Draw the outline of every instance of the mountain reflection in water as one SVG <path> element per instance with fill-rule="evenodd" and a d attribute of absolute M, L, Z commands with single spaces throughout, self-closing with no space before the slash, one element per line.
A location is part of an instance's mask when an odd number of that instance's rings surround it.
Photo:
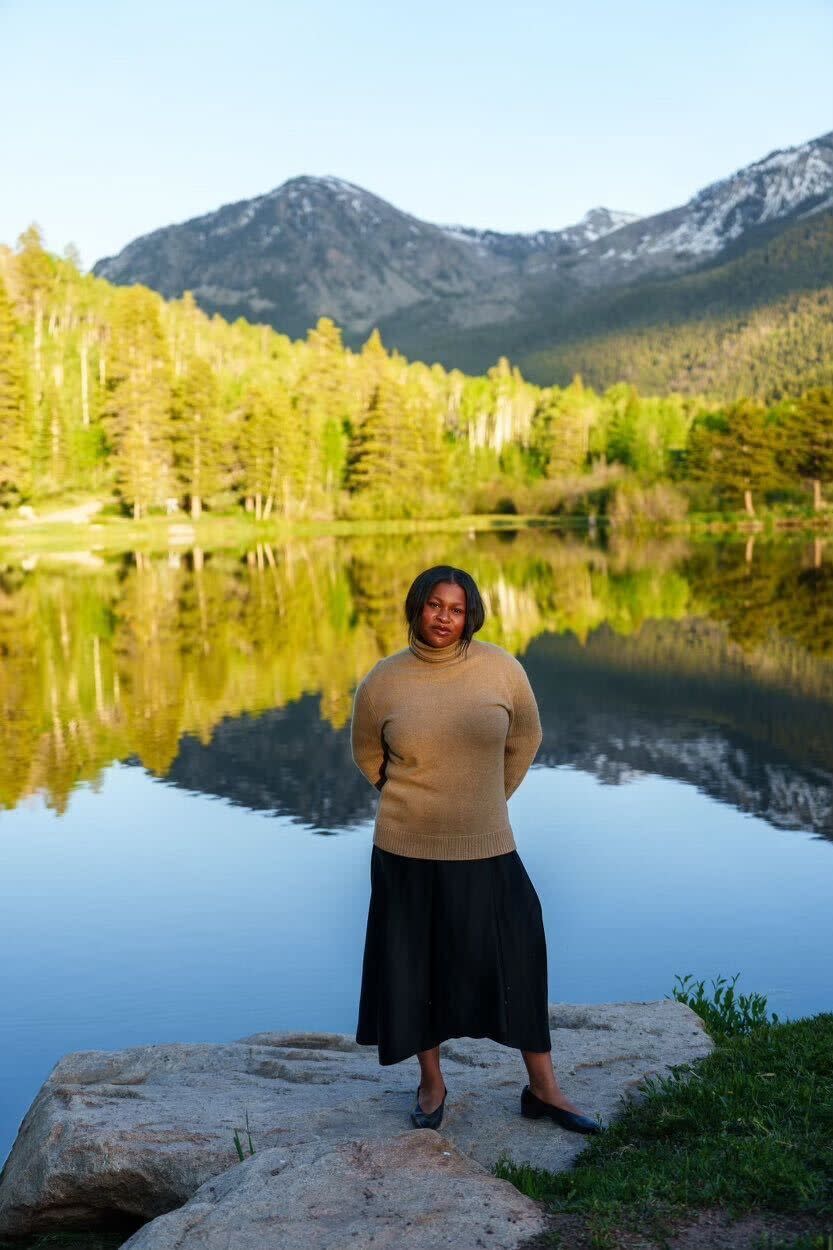
<path fill-rule="evenodd" d="M 7 809 L 36 792 L 61 812 L 78 782 L 93 781 L 115 760 L 140 763 L 158 777 L 253 808 L 286 814 L 316 830 L 334 831 L 366 819 L 376 800 L 350 760 L 348 738 L 353 688 L 378 658 L 406 645 L 401 605 L 412 578 L 423 567 L 447 560 L 473 572 L 488 606 L 483 636 L 517 654 L 528 670 L 541 710 L 545 737 L 536 764 L 570 764 L 611 782 L 638 771 L 679 779 L 776 825 L 833 835 L 833 565 L 816 542 L 750 540 L 694 544 L 679 540 L 590 544 L 544 530 L 500 534 L 312 539 L 245 552 L 133 554 L 68 562 L 42 558 L 25 568 L 8 558 L 0 574 L 0 798 Z"/>

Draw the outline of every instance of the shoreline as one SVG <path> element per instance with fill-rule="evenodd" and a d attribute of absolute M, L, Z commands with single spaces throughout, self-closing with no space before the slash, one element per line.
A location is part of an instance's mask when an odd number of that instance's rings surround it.
<path fill-rule="evenodd" d="M 151 517 L 136 521 L 128 517 L 109 516 L 73 521 L 52 522 L 49 513 L 41 517 L 0 519 L 0 552 L 31 553 L 74 550 L 101 552 L 144 550 L 251 548 L 260 545 L 280 545 L 295 538 L 358 537 L 373 535 L 406 535 L 437 532 L 502 533 L 518 530 L 546 530 L 590 537 L 621 535 L 633 538 L 689 537 L 693 540 L 725 536 L 802 537 L 819 540 L 833 533 L 833 511 L 814 516 L 783 516 L 769 511 L 754 519 L 740 514 L 692 514 L 689 520 L 618 525 L 606 517 L 563 517 L 532 514 L 472 514 L 452 517 L 366 520 L 315 518 L 290 522 L 279 519 L 257 521 L 239 513 L 204 514 L 197 520 L 181 517 Z"/>
<path fill-rule="evenodd" d="M 569 1245 L 577 1250 L 753 1250 L 763 1243 L 784 1250 L 826 1250 L 833 1228 L 833 1179 L 826 1142 L 825 1100 L 819 1096 L 829 1077 L 833 1011 L 792 1020 L 766 1019 L 766 1000 L 755 994 L 740 1011 L 730 991 L 707 1002 L 702 984 L 675 991 L 673 997 L 695 1010 L 713 1046 L 711 1051 L 645 1077 L 601 1135 L 578 1142 L 586 1147 L 550 1171 L 501 1157 L 487 1170 L 532 1201 L 547 1225 L 537 1246 Z M 136 1228 L 151 1225 L 138 1220 L 89 1230 L 60 1230 L 0 1240 L 0 1250 L 117 1250 Z M 565 1007 L 597 1015 L 608 1008 L 640 1006 L 636 1003 Z M 272 1154 L 257 1141 L 253 1167 Z M 271 1050 L 279 1042 L 302 1043 L 302 1038 L 269 1037 Z M 551 1138 L 574 1148 L 571 1133 Z M 582 1023 L 565 1019 L 571 1033 Z M 811 1114 L 810 1092 L 817 1110 Z"/>

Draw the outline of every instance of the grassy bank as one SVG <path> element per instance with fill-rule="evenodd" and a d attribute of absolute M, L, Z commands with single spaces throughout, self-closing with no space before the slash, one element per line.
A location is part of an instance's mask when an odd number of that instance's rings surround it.
<path fill-rule="evenodd" d="M 109 553 L 120 551 L 163 552 L 198 547 L 207 550 L 233 549 L 252 550 L 259 544 L 279 546 L 294 538 L 339 537 L 386 534 L 395 535 L 435 532 L 496 532 L 520 529 L 546 529 L 584 533 L 595 530 L 642 534 L 702 537 L 736 534 L 825 534 L 833 531 L 833 512 L 785 514 L 767 511 L 752 519 L 746 513 L 693 513 L 684 519 L 641 523 L 637 517 L 630 523 L 612 524 L 605 516 L 498 513 L 416 519 L 358 520 L 313 519 L 289 523 L 278 519 L 258 522 L 243 512 L 205 513 L 196 523 L 184 516 L 153 516 L 137 521 L 125 516 L 99 515 L 85 522 L 52 521 L 48 512 L 28 522 L 0 515 L 0 552 L 23 556 L 63 552 Z"/>
<path fill-rule="evenodd" d="M 474 515 L 443 518 L 367 521 L 312 520 L 289 523 L 275 520 L 257 522 L 240 512 L 229 514 L 205 514 L 196 523 L 184 518 L 151 517 L 137 522 L 129 518 L 108 516 L 80 524 L 54 523 L 46 516 L 36 522 L 20 523 L 0 522 L 0 550 L 30 554 L 64 551 L 114 552 L 119 551 L 166 552 L 173 549 L 189 550 L 196 546 L 205 550 L 234 549 L 255 549 L 258 544 L 280 545 L 294 538 L 380 534 L 396 535 L 433 532 L 504 531 L 522 527 L 551 528 L 560 523 L 551 518 L 498 515 Z M 569 528 L 585 528 L 585 521 L 569 522 Z"/>
<path fill-rule="evenodd" d="M 700 1013 L 717 1046 L 711 1055 L 693 1065 L 680 1065 L 667 1076 L 645 1081 L 643 1100 L 630 1105 L 600 1134 L 591 1138 L 571 1170 L 558 1174 L 500 1161 L 494 1171 L 531 1197 L 543 1201 L 552 1213 L 554 1229 L 544 1244 L 578 1250 L 648 1250 L 672 1245 L 690 1250 L 723 1247 L 805 1250 L 830 1250 L 833 1245 L 833 1012 L 784 1023 L 766 1016 L 766 1000 L 760 995 L 737 998 L 719 977 L 712 1001 L 705 996 L 702 981 L 692 993 L 684 980 L 673 995 Z"/>

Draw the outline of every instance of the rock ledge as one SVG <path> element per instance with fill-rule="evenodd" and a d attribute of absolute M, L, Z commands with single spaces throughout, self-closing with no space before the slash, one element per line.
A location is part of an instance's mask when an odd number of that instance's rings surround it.
<path fill-rule="evenodd" d="M 486 1039 L 453 1038 L 441 1046 L 448 1098 L 440 1135 L 410 1128 L 409 1116 L 419 1076 L 416 1059 L 380 1068 L 375 1047 L 359 1046 L 349 1034 L 259 1033 L 230 1043 L 179 1043 L 67 1054 L 58 1062 L 28 1110 L 0 1178 L 0 1237 L 15 1237 L 53 1230 L 105 1226 L 122 1217 L 151 1220 L 189 1204 L 167 1223 L 181 1238 L 199 1206 L 199 1227 L 220 1229 L 237 1202 L 252 1207 L 252 1185 L 263 1183 L 264 1219 L 284 1222 L 281 1189 L 268 1179 L 283 1158 L 291 1174 L 284 1178 L 311 1229 L 317 1177 L 329 1169 L 337 1186 L 330 1195 L 346 1223 L 357 1219 L 357 1188 L 362 1168 L 380 1169 L 378 1197 L 366 1198 L 369 1212 L 385 1190 L 387 1172 L 399 1172 L 398 1245 L 419 1248 L 460 1242 L 402 1239 L 403 1220 L 428 1235 L 435 1184 L 448 1197 L 452 1178 L 470 1195 L 488 1188 L 504 1222 L 515 1209 L 491 1169 L 500 1156 L 554 1171 L 565 1170 L 591 1139 L 559 1128 L 551 1120 L 526 1121 L 519 1114 L 520 1091 L 527 1077 L 520 1053 Z M 640 1097 L 641 1081 L 709 1054 L 714 1046 L 700 1019 L 686 1004 L 667 1000 L 582 1005 L 555 1003 L 549 1008 L 554 1064 L 562 1087 L 583 1111 L 607 1124 L 627 1099 Z M 248 1121 L 256 1156 L 240 1164 L 233 1139 Z M 129 1246 L 191 1246 L 191 1240 L 147 1241 L 152 1231 L 142 1228 Z M 421 1170 L 423 1190 L 401 1179 L 410 1168 Z M 534 1222 L 522 1199 L 518 1227 L 530 1231 Z M 325 1204 L 319 1242 L 310 1234 L 305 1244 L 327 1247 Z M 485 1241 L 483 1246 L 514 1246 L 503 1233 Z M 206 1190 L 206 1183 L 222 1176 L 222 1187 Z M 289 1246 L 270 1234 L 269 1247 Z M 381 1224 L 375 1247 L 386 1246 Z M 256 1244 L 240 1239 L 235 1250 Z"/>

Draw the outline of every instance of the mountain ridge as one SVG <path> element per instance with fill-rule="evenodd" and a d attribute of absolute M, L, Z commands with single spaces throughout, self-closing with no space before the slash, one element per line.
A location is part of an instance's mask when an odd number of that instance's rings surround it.
<path fill-rule="evenodd" d="M 833 207 L 833 131 L 792 147 L 779 149 L 699 190 L 686 203 L 646 217 L 597 205 L 578 222 L 559 230 L 516 234 L 422 221 L 352 182 L 333 176 L 297 175 L 262 195 L 233 202 L 182 223 L 161 227 L 132 241 L 115 256 L 100 259 L 92 273 L 118 283 L 140 282 L 173 299 L 190 290 L 205 311 L 267 323 L 294 337 L 302 337 L 320 316 L 330 316 L 342 327 L 347 343 L 359 343 L 377 326 L 390 346 L 424 357 L 431 343 L 443 342 L 444 363 L 454 363 L 455 340 L 484 331 L 484 359 L 502 354 L 502 340 L 532 315 L 548 320 L 620 289 L 659 279 L 666 281 L 711 266 L 800 219 Z M 429 337 L 419 327 L 431 326 Z"/>

